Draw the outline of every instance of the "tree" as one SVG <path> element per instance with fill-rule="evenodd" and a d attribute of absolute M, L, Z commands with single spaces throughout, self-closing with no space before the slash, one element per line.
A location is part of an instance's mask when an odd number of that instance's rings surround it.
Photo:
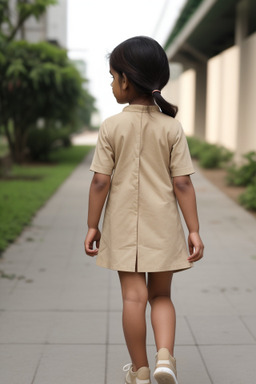
<path fill-rule="evenodd" d="M 24 157 L 24 151 L 28 134 L 30 129 L 35 127 L 39 118 L 45 120 L 48 124 L 54 121 L 58 121 L 62 124 L 71 124 L 74 120 L 75 113 L 85 92 L 82 87 L 83 79 L 75 67 L 70 61 L 67 56 L 66 51 L 44 42 L 33 44 L 23 41 L 14 41 L 9 43 L 5 50 L 5 54 L 0 54 L 0 125 L 2 125 L 7 138 L 13 159 L 17 162 L 22 162 Z"/>
<path fill-rule="evenodd" d="M 88 120 L 94 108 L 94 99 L 83 86 L 85 79 L 83 79 L 73 63 L 68 59 L 66 51 L 54 45 L 44 42 L 31 44 L 26 41 L 17 41 L 13 40 L 17 33 L 29 16 L 33 16 L 37 18 L 45 11 L 48 5 L 54 4 L 56 0 L 36 0 L 32 1 L 24 0 L 17 0 L 17 15 L 13 22 L 7 0 L 0 0 L 0 123 L 8 140 L 11 154 L 15 162 L 22 162 L 24 158 L 28 135 L 32 129 L 36 129 L 38 121 L 44 121 L 45 126 L 55 126 L 57 121 L 61 126 L 69 124 L 76 128 L 81 118 L 86 116 Z"/>

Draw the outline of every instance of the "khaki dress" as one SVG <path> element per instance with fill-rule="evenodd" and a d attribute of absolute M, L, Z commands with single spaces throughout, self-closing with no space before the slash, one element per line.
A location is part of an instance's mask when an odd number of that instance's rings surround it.
<path fill-rule="evenodd" d="M 162 271 L 176 271 L 190 268 L 192 264 L 187 261 L 188 254 L 186 242 L 173 190 L 172 177 L 192 174 L 194 172 L 185 136 L 180 123 L 175 119 L 160 112 L 158 106 L 129 105 L 120 113 L 105 120 L 101 125 L 97 144 L 91 167 L 91 171 L 112 176 L 111 186 L 106 206 L 99 252 L 97 258 L 97 265 L 119 271 L 157 272 Z"/>

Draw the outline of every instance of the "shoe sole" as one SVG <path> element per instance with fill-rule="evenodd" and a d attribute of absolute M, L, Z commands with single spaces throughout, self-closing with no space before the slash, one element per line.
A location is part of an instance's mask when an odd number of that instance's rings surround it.
<path fill-rule="evenodd" d="M 177 380 L 175 376 L 175 375 L 171 369 L 163 367 L 159 368 L 157 368 L 154 373 L 154 377 L 156 380 L 158 384 L 178 384 Z"/>
<path fill-rule="evenodd" d="M 136 383 L 141 384 L 151 384 L 151 381 L 147 380 L 145 380 L 135 379 L 137 380 Z M 123 384 L 128 384 L 125 380 L 125 383 Z"/>

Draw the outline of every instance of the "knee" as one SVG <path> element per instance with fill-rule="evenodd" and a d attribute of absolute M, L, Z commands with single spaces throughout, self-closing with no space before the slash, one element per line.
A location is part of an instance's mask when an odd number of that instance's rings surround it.
<path fill-rule="evenodd" d="M 123 295 L 123 302 L 126 303 L 135 303 L 140 304 L 144 306 L 146 306 L 148 299 L 148 294 L 147 289 L 139 290 L 134 289 L 130 289 L 127 291 L 123 292 L 122 297 Z"/>
<path fill-rule="evenodd" d="M 149 292 L 148 295 L 148 302 L 149 302 L 151 306 L 153 302 L 160 299 L 160 300 L 165 299 L 171 300 L 170 299 L 170 292 L 162 293 L 154 293 Z"/>

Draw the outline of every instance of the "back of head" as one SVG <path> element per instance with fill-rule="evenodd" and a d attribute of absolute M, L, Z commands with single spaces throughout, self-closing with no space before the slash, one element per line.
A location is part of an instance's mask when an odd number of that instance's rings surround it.
<path fill-rule="evenodd" d="M 161 96 L 160 92 L 154 92 L 152 95 L 152 91 L 157 90 L 161 90 L 168 82 L 170 75 L 168 59 L 165 52 L 158 42 L 151 38 L 143 36 L 137 36 L 124 41 L 116 47 L 110 55 L 110 65 L 120 76 L 124 73 L 135 88 L 138 93 L 149 96 L 153 96 L 154 100 L 159 106 L 163 113 L 175 117 L 178 108 L 169 103 Z"/>

